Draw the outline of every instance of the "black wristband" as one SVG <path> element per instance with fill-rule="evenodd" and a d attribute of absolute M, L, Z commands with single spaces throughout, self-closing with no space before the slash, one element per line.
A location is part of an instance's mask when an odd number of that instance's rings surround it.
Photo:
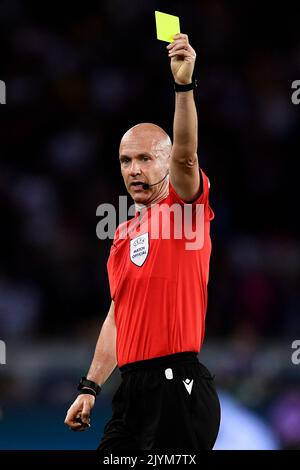
<path fill-rule="evenodd" d="M 96 399 L 96 395 L 97 396 L 95 391 L 89 388 L 83 388 L 85 389 L 81 389 L 78 394 L 79 395 L 84 394 L 88 394 L 93 395 Z"/>
<path fill-rule="evenodd" d="M 88 389 L 92 390 L 95 394 L 95 396 L 99 394 L 101 390 L 101 387 L 96 383 L 92 381 L 87 379 L 86 377 L 82 377 L 78 385 L 77 389 L 79 390 Z"/>
<path fill-rule="evenodd" d="M 184 92 L 192 90 L 196 88 L 197 86 L 197 82 L 194 78 L 190 84 L 179 84 L 175 82 L 174 83 L 174 88 L 175 92 Z"/>

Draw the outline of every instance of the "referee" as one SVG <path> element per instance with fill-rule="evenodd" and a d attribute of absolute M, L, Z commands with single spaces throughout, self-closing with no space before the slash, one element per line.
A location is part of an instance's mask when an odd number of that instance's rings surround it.
<path fill-rule="evenodd" d="M 209 230 L 214 214 L 209 205 L 209 180 L 199 166 L 197 154 L 197 115 L 193 93 L 193 74 L 196 56 L 186 34 L 177 34 L 167 48 L 171 63 L 176 98 L 175 105 L 173 146 L 168 136 L 160 127 L 149 123 L 138 124 L 125 133 L 120 144 L 120 165 L 126 188 L 135 202 L 136 216 L 118 227 L 107 264 L 112 302 L 99 336 L 93 360 L 88 373 L 80 382 L 78 396 L 67 412 L 65 424 L 75 431 L 82 431 L 90 426 L 90 416 L 97 394 L 117 365 L 121 373 L 122 381 L 112 400 L 113 415 L 105 426 L 99 449 L 104 452 L 137 450 L 190 451 L 212 449 L 218 433 L 220 420 L 220 407 L 212 375 L 197 359 L 204 337 L 211 244 Z M 185 237 L 162 237 L 162 229 L 154 237 L 152 220 L 158 207 L 165 213 L 175 204 L 184 209 L 188 206 L 191 210 L 193 228 L 199 204 L 203 209 L 203 244 L 195 249 L 188 249 Z M 175 225 L 174 216 L 168 211 L 171 227 Z"/>

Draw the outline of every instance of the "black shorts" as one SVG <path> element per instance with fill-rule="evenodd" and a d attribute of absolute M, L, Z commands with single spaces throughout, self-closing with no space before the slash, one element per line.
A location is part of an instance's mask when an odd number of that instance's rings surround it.
<path fill-rule="evenodd" d="M 105 452 L 132 450 L 189 451 L 207 450 L 213 448 L 219 430 L 220 420 L 220 406 L 212 376 L 206 367 L 199 362 L 196 353 L 190 352 L 184 352 L 158 358 L 131 363 L 121 367 L 122 382 L 114 396 L 112 402 L 113 415 L 110 421 L 105 425 L 103 437 L 97 450 Z"/>

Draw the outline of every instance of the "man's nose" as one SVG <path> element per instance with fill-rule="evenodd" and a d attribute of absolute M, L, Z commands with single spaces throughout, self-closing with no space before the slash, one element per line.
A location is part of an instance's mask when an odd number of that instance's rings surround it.
<path fill-rule="evenodd" d="M 132 161 L 131 163 L 130 172 L 131 176 L 134 176 L 141 173 L 141 171 L 139 163 L 137 162 Z"/>

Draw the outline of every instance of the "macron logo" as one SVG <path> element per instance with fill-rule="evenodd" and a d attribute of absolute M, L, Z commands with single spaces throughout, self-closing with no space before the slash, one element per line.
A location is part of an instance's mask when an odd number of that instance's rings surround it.
<path fill-rule="evenodd" d="M 185 387 L 189 394 L 191 394 L 193 384 L 193 380 L 188 379 L 184 379 L 186 380 L 183 380 L 183 383 Z"/>

